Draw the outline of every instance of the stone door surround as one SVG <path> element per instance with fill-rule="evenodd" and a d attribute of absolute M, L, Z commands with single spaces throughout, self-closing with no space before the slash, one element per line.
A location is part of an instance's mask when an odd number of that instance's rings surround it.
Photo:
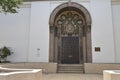
<path fill-rule="evenodd" d="M 92 56 L 91 41 L 91 25 L 92 21 L 91 23 L 91 18 L 90 14 L 86 8 L 80 4 L 73 2 L 66 2 L 68 3 L 64 3 L 55 8 L 51 14 L 50 17 L 49 21 L 50 31 L 49 38 L 50 36 L 49 45 L 50 45 L 49 48 L 49 62 L 54 62 L 58 63 L 59 50 L 58 52 L 59 46 L 58 48 L 59 44 L 58 46 L 59 41 L 58 43 L 59 39 L 58 41 L 59 38 L 55 37 L 56 33 L 56 28 L 57 26 L 55 21 L 56 21 L 57 16 L 58 16 L 63 12 L 69 10 L 75 11 L 79 13 L 84 17 L 85 23 L 83 26 L 84 30 L 84 33 L 82 39 L 83 53 L 84 63 L 91 62 L 92 62 Z"/>

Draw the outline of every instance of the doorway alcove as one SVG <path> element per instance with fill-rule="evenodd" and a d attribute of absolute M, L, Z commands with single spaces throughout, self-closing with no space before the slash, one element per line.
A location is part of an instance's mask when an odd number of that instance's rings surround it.
<path fill-rule="evenodd" d="M 79 4 L 74 2 L 66 2 L 68 3 L 64 3 L 55 8 L 54 10 L 51 14 L 49 22 L 50 28 L 50 49 L 49 60 L 50 62 L 54 62 L 62 64 L 81 64 L 89 62 L 92 62 L 92 58 L 91 41 L 91 18 L 90 14 L 86 8 Z"/>

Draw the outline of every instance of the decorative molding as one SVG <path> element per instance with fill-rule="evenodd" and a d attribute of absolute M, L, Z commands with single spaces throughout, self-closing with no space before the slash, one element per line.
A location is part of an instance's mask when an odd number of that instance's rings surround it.
<path fill-rule="evenodd" d="M 120 0 L 112 0 L 112 2 L 120 2 Z"/>
<path fill-rule="evenodd" d="M 53 26 L 49 27 L 51 28 L 50 31 L 50 33 L 53 33 L 54 31 L 54 27 Z"/>
<path fill-rule="evenodd" d="M 112 5 L 120 5 L 120 1 L 114 1 L 113 0 Z"/>
<path fill-rule="evenodd" d="M 66 3 L 64 3 L 56 7 L 53 11 L 50 16 L 49 22 L 50 34 L 50 52 L 49 56 L 50 62 L 58 62 L 58 64 L 61 63 L 62 59 L 61 61 L 61 57 L 57 57 L 57 56 L 61 56 L 61 42 L 62 44 L 61 39 L 61 37 L 66 36 L 64 37 L 71 36 L 79 36 L 80 40 L 79 38 L 80 42 L 81 40 L 82 39 L 82 42 L 85 42 L 80 44 L 84 44 L 80 46 L 83 46 L 83 48 L 82 48 L 84 52 L 83 51 L 84 59 L 85 61 L 83 62 L 92 62 L 92 53 L 91 49 L 92 51 L 91 46 L 92 48 L 91 43 L 91 23 L 92 23 L 90 14 L 85 7 L 84 7 L 76 2 L 71 2 L 70 5 L 67 1 Z M 72 32 L 67 31 L 66 30 L 69 26 L 70 28 L 72 27 L 68 25 L 70 25 L 74 24 L 75 25 L 73 21 L 71 22 L 73 23 L 68 23 L 72 21 L 71 17 L 65 15 L 68 14 L 65 12 L 69 12 L 70 9 L 73 14 L 75 10 L 75 15 L 77 11 L 78 14 L 79 12 L 79 16 L 83 16 L 82 19 L 83 19 L 87 22 L 81 25 L 81 26 L 85 28 L 80 32 L 82 32 L 84 29 L 84 34 L 85 32 L 84 36 L 83 33 L 80 35 L 78 35 L 79 33 L 75 35 L 72 30 Z M 61 29 L 61 26 L 64 26 L 63 30 L 62 31 L 64 31 L 65 30 L 65 34 L 62 34 Z M 65 20 L 65 24 L 63 21 L 60 20 L 63 19 Z M 66 22 L 65 18 L 66 20 L 66 17 L 69 22 Z M 68 27 L 66 28 L 64 25 L 67 25 Z M 64 13 L 65 17 L 63 15 Z M 57 2 L 56 0 L 55 2 Z M 72 18 L 74 18 L 73 16 Z M 53 30 L 54 28 L 54 32 Z M 85 39 L 83 39 L 81 38 L 83 38 Z M 66 33 L 67 32 L 67 35 Z"/>
<path fill-rule="evenodd" d="M 66 11 L 62 12 L 59 16 L 58 15 L 55 21 L 55 24 L 62 27 L 60 27 L 61 31 L 62 29 L 61 34 L 66 35 L 72 34 L 76 35 L 79 34 L 79 30 L 83 30 L 81 28 L 83 27 L 81 27 L 84 23 L 85 25 L 85 22 L 83 16 L 79 13 L 75 11 Z"/>
<path fill-rule="evenodd" d="M 20 8 L 31 8 L 31 2 L 23 2 L 21 6 L 20 4 Z"/>
<path fill-rule="evenodd" d="M 23 0 L 24 2 L 28 2 L 41 1 L 63 1 L 68 2 L 68 0 Z M 92 0 L 70 0 L 73 2 L 90 2 Z M 120 0 L 111 0 L 111 2 L 120 2 Z"/>
<path fill-rule="evenodd" d="M 30 3 L 30 2 L 41 1 L 51 1 L 51 3 L 59 3 L 68 2 L 68 0 L 23 0 L 24 2 L 29 3 L 29 5 L 25 6 L 27 5 L 22 6 L 22 7 L 26 6 L 25 7 L 30 7 Z M 118 4 L 119 5 L 120 4 L 120 0 L 111 0 L 112 5 L 117 5 Z M 92 0 L 71 0 L 71 2 L 90 2 Z"/>
<path fill-rule="evenodd" d="M 22 0 L 26 2 L 37 1 L 69 1 L 67 0 Z M 71 0 L 72 1 L 82 1 L 86 2 L 87 1 L 87 2 L 91 0 Z"/>
<path fill-rule="evenodd" d="M 76 8 L 74 9 L 79 9 L 76 11 L 82 11 L 83 13 L 84 15 L 85 13 L 86 25 L 91 25 L 92 21 L 91 23 L 91 17 L 87 9 L 81 5 L 77 3 L 73 2 L 71 2 L 71 7 Z M 69 3 L 64 3 L 60 5 L 54 9 L 54 10 L 50 16 L 49 22 L 50 26 L 53 26 L 54 25 L 54 21 L 56 16 L 58 13 L 59 12 L 61 12 L 59 11 L 69 7 L 68 4 Z M 87 14 L 86 15 L 86 13 L 87 13 Z"/>

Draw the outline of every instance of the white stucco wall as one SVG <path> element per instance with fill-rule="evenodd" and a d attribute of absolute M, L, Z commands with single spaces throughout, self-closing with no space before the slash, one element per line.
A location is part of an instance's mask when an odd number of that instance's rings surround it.
<path fill-rule="evenodd" d="M 77 1 L 77 2 L 86 7 L 91 14 L 92 18 L 92 44 L 93 62 L 96 63 L 114 63 L 115 59 L 114 45 L 113 34 L 112 20 L 111 9 L 111 1 L 109 0 L 103 1 L 105 0 L 91 0 L 90 2 L 88 1 Z M 34 62 L 35 61 L 46 61 L 44 62 L 48 61 L 49 55 L 49 23 L 49 17 L 52 11 L 59 5 L 63 3 L 62 1 L 46 2 L 46 1 L 44 2 L 34 2 L 32 3 L 31 14 L 31 29 L 30 36 L 31 34 L 30 43 L 30 51 L 29 60 Z M 94 49 L 96 47 L 100 47 L 101 49 L 101 51 L 99 52 L 95 52 Z M 37 48 L 40 48 L 40 50 L 38 54 Z M 36 55 L 40 54 L 40 56 L 39 57 Z M 42 22 L 41 19 L 39 17 L 43 18 L 42 19 Z M 42 29 L 44 29 L 44 33 L 43 31 Z M 44 6 L 44 11 L 43 9 Z M 39 26 L 41 25 L 42 27 Z M 41 34 L 42 31 L 42 36 Z M 42 37 L 42 41 L 41 39 Z M 44 47 L 43 45 L 44 43 Z"/>
<path fill-rule="evenodd" d="M 91 0 L 91 7 L 92 23 L 92 49 L 93 59 L 93 63 L 114 63 L 115 61 L 114 43 L 113 31 L 112 16 L 111 11 L 112 13 L 111 8 L 111 0 Z M 101 51 L 99 52 L 95 52 L 94 48 L 96 47 L 100 47 L 101 49 Z"/>
<path fill-rule="evenodd" d="M 29 60 L 27 61 L 32 62 L 48 62 L 49 60 L 49 19 L 50 15 L 52 12 L 56 7 L 66 1 L 55 1 L 51 2 L 47 1 L 42 1 L 40 2 L 32 2 L 31 5 L 31 17 L 30 32 L 30 41 L 29 56 Z M 87 7 L 88 5 L 89 4 L 81 3 Z M 37 49 L 39 48 L 40 50 Z"/>
<path fill-rule="evenodd" d="M 25 8 L 23 7 L 19 10 L 17 11 L 20 13 L 14 14 L 6 14 L 6 15 L 2 13 L 0 13 L 0 47 L 6 46 L 11 48 L 12 52 L 14 52 L 9 58 L 8 56 L 8 60 L 9 60 L 13 62 L 25 62 L 27 61 L 28 47 L 29 32 L 30 12 L 30 8 L 25 7 Z"/>
<path fill-rule="evenodd" d="M 120 1 L 119 4 L 116 4 L 112 5 L 113 19 L 114 33 L 115 43 L 115 47 L 116 55 L 115 53 L 116 58 L 116 62 L 119 63 L 120 63 Z"/>
<path fill-rule="evenodd" d="M 31 5 L 31 16 L 30 31 L 30 40 L 29 55 L 29 62 L 48 62 L 49 50 L 49 19 L 50 13 L 49 6 L 50 6 L 49 2 L 45 2 L 47 1 L 43 2 L 32 2 Z"/>
<path fill-rule="evenodd" d="M 21 8 L 18 14 L 11 14 L 5 15 L 1 13 L 0 14 L 0 24 L 1 22 L 0 29 L 0 46 L 4 46 L 5 45 L 12 48 L 14 54 L 9 57 L 8 59 L 13 62 L 48 62 L 49 60 L 49 18 L 52 11 L 59 5 L 65 2 L 65 1 L 37 1 L 35 2 L 31 2 L 31 8 Z M 112 17 L 111 4 L 111 0 L 87 0 L 85 1 L 75 0 L 82 5 L 86 8 L 87 8 L 91 15 L 92 19 L 92 51 L 93 63 L 114 63 L 115 61 L 115 56 L 117 62 L 120 62 L 119 55 L 119 47 L 120 40 L 118 36 L 119 36 L 119 18 L 119 14 L 117 11 L 119 6 L 113 6 L 113 15 L 114 25 L 116 44 L 116 55 L 115 52 L 114 47 L 113 30 Z M 99 52 L 95 52 L 94 49 L 96 47 L 100 47 L 101 49 L 101 51 Z"/>

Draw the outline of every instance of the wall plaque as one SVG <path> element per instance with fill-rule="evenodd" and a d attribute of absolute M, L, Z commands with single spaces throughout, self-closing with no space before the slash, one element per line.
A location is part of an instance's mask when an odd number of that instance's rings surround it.
<path fill-rule="evenodd" d="M 100 47 L 95 47 L 95 52 L 100 52 L 101 51 Z"/>

